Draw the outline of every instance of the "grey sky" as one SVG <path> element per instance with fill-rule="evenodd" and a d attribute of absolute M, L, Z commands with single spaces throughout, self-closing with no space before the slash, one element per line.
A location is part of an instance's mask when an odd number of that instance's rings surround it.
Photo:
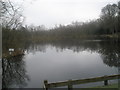
<path fill-rule="evenodd" d="M 49 28 L 50 27 L 54 27 L 56 23 L 57 24 L 68 24 L 72 22 L 73 21 L 87 21 L 93 19 L 99 18 L 100 13 L 102 8 L 103 7 L 108 4 L 110 3 L 113 4 L 111 3 L 116 3 L 119 1 L 117 0 L 35 0 L 30 3 L 30 0 L 25 0 L 24 5 L 24 10 L 23 14 L 26 18 L 24 23 L 28 25 L 32 25 L 30 24 L 37 25 L 44 25 Z"/>

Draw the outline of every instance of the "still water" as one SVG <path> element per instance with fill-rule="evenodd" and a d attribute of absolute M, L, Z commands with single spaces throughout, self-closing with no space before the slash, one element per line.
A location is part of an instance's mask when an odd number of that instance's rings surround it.
<path fill-rule="evenodd" d="M 50 82 L 63 81 L 73 79 L 80 79 L 94 77 L 102 76 L 107 75 L 118 74 L 118 65 L 119 67 L 118 58 L 120 57 L 118 43 L 116 43 L 108 41 L 83 41 L 79 42 L 59 42 L 61 43 L 55 42 L 57 43 L 32 44 L 26 49 L 25 50 L 25 54 L 21 56 L 15 57 L 8 60 L 9 59 L 3 59 L 3 83 L 4 87 L 11 88 L 38 88 L 42 88 L 43 86 L 43 82 L 44 80 L 48 80 Z M 74 86 L 75 87 L 90 87 L 94 86 L 103 85 L 103 82 L 97 82 L 99 83 L 82 84 L 84 85 Z M 114 83 L 117 81 L 115 80 L 111 80 L 113 81 L 109 81 L 109 83 Z"/>

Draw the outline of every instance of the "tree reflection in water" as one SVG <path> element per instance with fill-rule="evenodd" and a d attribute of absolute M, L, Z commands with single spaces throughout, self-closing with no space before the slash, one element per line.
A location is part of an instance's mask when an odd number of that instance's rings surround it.
<path fill-rule="evenodd" d="M 120 41 L 112 40 L 89 40 L 77 41 L 73 40 L 75 41 L 60 41 L 56 42 L 44 43 L 36 44 L 32 44 L 27 51 L 29 52 L 27 53 L 31 52 L 35 53 L 36 51 L 45 52 L 46 52 L 47 45 L 51 45 L 51 46 L 56 48 L 57 52 L 61 52 L 65 50 L 65 49 L 69 49 L 75 52 L 79 52 L 78 53 L 86 50 L 92 52 L 90 53 L 95 52 L 96 52 L 102 55 L 101 56 L 101 57 L 103 61 L 103 63 L 111 67 L 113 66 L 115 67 L 119 67 L 120 65 L 120 43 L 119 43 Z"/>
<path fill-rule="evenodd" d="M 115 41 L 106 42 L 109 44 L 107 44 L 103 43 L 102 45 L 102 49 L 98 52 L 101 53 L 101 57 L 102 57 L 104 63 L 109 66 L 112 67 L 120 67 L 120 47 L 118 46 L 120 46 L 119 42 L 116 43 Z"/>
<path fill-rule="evenodd" d="M 114 41 L 110 40 L 108 41 L 104 41 L 100 40 L 102 41 L 60 41 L 56 42 L 40 43 L 35 43 L 27 46 L 27 48 L 23 51 L 27 51 L 28 54 L 31 53 L 35 54 L 36 51 L 44 52 L 48 51 L 46 50 L 48 46 L 55 47 L 58 52 L 60 51 L 61 52 L 65 50 L 65 49 L 69 49 L 73 51 L 74 52 L 78 52 L 78 53 L 86 50 L 92 52 L 90 53 L 94 52 L 99 53 L 101 56 L 104 64 L 105 64 L 111 67 L 120 67 L 120 43 L 113 40 Z M 4 58 L 2 61 L 3 73 L 3 88 L 16 87 L 23 87 L 27 86 L 27 81 L 29 81 L 29 76 L 27 74 L 25 65 L 25 61 L 23 60 L 23 56 L 25 55 L 20 55 L 16 57 L 12 57 L 8 59 Z M 119 68 L 118 72 L 120 70 Z"/>
<path fill-rule="evenodd" d="M 3 73 L 2 84 L 3 88 L 18 87 L 19 88 L 20 87 L 21 88 L 26 86 L 27 85 L 27 81 L 29 81 L 30 80 L 28 75 L 27 74 L 24 60 L 23 59 L 23 55 L 19 55 L 19 56 L 9 58 L 5 59 L 7 58 L 2 59 L 2 67 L 3 71 L 2 75 Z"/>

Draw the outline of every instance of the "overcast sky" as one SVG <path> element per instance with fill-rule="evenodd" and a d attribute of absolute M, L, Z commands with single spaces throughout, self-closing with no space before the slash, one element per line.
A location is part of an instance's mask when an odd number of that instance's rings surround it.
<path fill-rule="evenodd" d="M 108 4 L 116 3 L 119 1 L 117 0 L 33 0 L 32 2 L 29 0 L 25 0 L 24 3 L 24 9 L 23 14 L 26 18 L 24 23 L 28 25 L 32 25 L 30 24 L 37 25 L 44 25 L 49 28 L 49 27 L 53 27 L 57 24 L 69 24 L 73 21 L 79 21 L 79 22 L 92 20 L 93 19 L 99 18 L 102 7 L 106 6 Z"/>

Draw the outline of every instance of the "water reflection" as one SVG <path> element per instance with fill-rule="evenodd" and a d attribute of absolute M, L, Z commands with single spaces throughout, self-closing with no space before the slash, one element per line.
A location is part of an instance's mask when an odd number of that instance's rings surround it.
<path fill-rule="evenodd" d="M 120 46 L 119 48 L 120 44 L 118 41 L 117 43 L 113 41 L 108 41 L 110 42 L 103 42 L 101 46 L 102 46 L 100 50 L 99 49 L 99 53 L 101 53 L 101 56 L 104 63 L 109 66 L 111 67 L 115 66 L 113 67 L 120 67 Z M 107 44 L 106 45 L 106 43 L 107 43 Z"/>
<path fill-rule="evenodd" d="M 29 45 L 21 45 L 23 46 L 27 46 L 24 48 L 25 47 L 21 47 L 26 53 L 25 57 L 26 57 L 24 61 L 24 55 L 20 55 L 16 57 L 8 58 L 6 59 L 5 57 L 2 61 L 3 71 L 3 88 L 16 87 L 27 87 L 27 84 L 29 84 L 28 87 L 39 87 L 41 83 L 42 84 L 44 79 L 48 79 L 52 81 L 56 80 L 58 81 L 63 79 L 63 80 L 75 78 L 86 78 L 91 77 L 89 76 L 95 77 L 99 75 L 111 74 L 115 74 L 115 71 L 110 71 L 113 70 L 107 67 L 104 67 L 103 63 L 108 66 L 111 67 L 119 67 L 120 65 L 120 43 L 115 41 L 89 41 L 85 40 L 87 41 L 63 41 L 44 43 L 33 43 Z M 30 83 L 29 74 L 32 78 L 31 82 Z M 56 76 L 53 76 L 53 73 L 56 74 Z M 104 62 L 102 63 L 101 64 L 101 59 Z M 92 59 L 90 60 L 88 62 L 88 59 Z M 16 50 L 19 50 L 17 47 Z M 5 49 L 6 51 L 7 53 L 7 49 Z M 26 64 L 27 62 L 27 66 L 26 68 Z M 28 71 L 29 75 L 27 74 Z M 100 54 L 100 58 L 99 56 Z M 104 72 L 103 70 L 104 68 Z M 99 73 L 98 71 L 99 69 Z"/>
<path fill-rule="evenodd" d="M 31 45 L 27 51 L 28 53 L 31 52 L 34 54 L 38 51 L 43 52 L 45 53 L 47 48 L 47 47 L 51 46 L 51 48 L 55 47 L 57 52 L 62 52 L 67 49 L 71 50 L 78 53 L 83 51 L 87 51 L 92 53 L 96 52 L 100 54 L 101 54 L 102 60 L 103 58 L 103 63 L 104 63 L 109 66 L 111 67 L 113 66 L 117 67 L 120 66 L 120 43 L 116 41 L 113 40 L 109 41 L 111 40 L 107 41 L 89 41 L 85 40 L 87 41 L 65 41 L 50 43 L 34 44 Z"/>
<path fill-rule="evenodd" d="M 30 80 L 28 75 L 27 74 L 25 63 L 23 59 L 24 55 L 20 55 L 16 57 L 6 58 L 5 57 L 2 61 L 2 65 L 3 73 L 2 72 L 3 76 L 2 83 L 3 88 L 18 87 L 19 88 L 20 87 L 21 88 L 27 86 L 27 81 L 29 81 Z"/>
<path fill-rule="evenodd" d="M 78 52 L 79 54 L 79 52 L 87 50 L 88 51 L 95 52 L 99 50 L 100 46 L 99 47 L 99 42 L 91 41 L 93 42 L 88 41 L 90 42 L 86 41 L 60 41 L 56 42 L 45 43 L 41 43 L 31 44 L 32 45 L 28 48 L 27 52 L 29 53 L 30 52 L 31 53 L 32 51 L 33 55 L 36 51 L 45 52 L 47 51 L 45 50 L 49 47 L 53 48 L 54 47 L 55 47 L 57 52 L 61 52 L 67 49 L 69 49 L 75 52 Z"/>

